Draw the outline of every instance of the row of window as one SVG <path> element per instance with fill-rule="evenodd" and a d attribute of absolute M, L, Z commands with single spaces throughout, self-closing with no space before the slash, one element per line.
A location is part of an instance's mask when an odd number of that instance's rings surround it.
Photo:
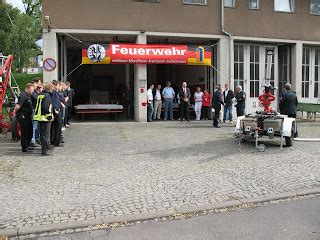
<path fill-rule="evenodd" d="M 275 11 L 293 13 L 295 10 L 295 0 L 274 0 L 274 9 Z M 310 13 L 314 15 L 320 15 L 320 0 L 310 0 Z M 260 9 L 260 1 L 262 0 L 250 0 L 248 1 L 249 7 L 249 9 L 258 10 Z M 226 8 L 227 7 L 235 8 L 236 4 L 236 0 L 224 0 L 224 4 Z"/>
<path fill-rule="evenodd" d="M 294 13 L 295 9 L 295 0 L 274 0 L 274 10 L 280 12 Z M 320 0 L 310 0 L 310 13 L 313 15 L 320 15 Z M 248 3 L 249 9 L 256 10 L 260 10 L 260 1 L 262 0 L 248 0 Z M 208 0 L 183 0 L 184 5 L 185 4 L 202 5 L 206 5 L 208 4 Z M 236 6 L 236 0 L 224 0 L 224 6 L 226 7 L 235 8 Z M 161 1 L 159 0 L 135 0 L 137 1 L 148 2 L 158 3 Z M 266 0 L 269 1 L 271 0 Z"/>
<path fill-rule="evenodd" d="M 265 51 L 265 46 L 257 45 L 245 45 L 235 44 L 234 49 L 234 85 L 241 85 L 251 98 L 257 98 L 261 92 L 261 81 L 264 77 L 267 59 L 262 56 L 266 56 Z M 319 98 L 320 66 L 320 48 L 313 48 L 305 47 L 303 50 L 302 73 L 302 81 L 301 90 L 303 98 Z M 277 83 L 275 83 L 275 68 L 276 70 L 275 61 L 275 56 L 272 60 L 273 65 L 270 82 L 272 86 L 278 88 L 278 93 L 281 94 L 286 83 L 291 81 L 290 72 L 291 72 L 290 65 L 291 60 L 290 53 L 291 52 L 290 47 L 279 47 L 277 55 L 278 56 L 277 67 Z"/>
<path fill-rule="evenodd" d="M 307 98 L 308 98 L 313 95 L 310 92 L 310 85 L 314 85 L 313 94 L 315 98 L 319 97 L 319 91 L 318 93 L 319 88 L 320 72 L 320 49 L 315 49 L 307 47 L 303 49 L 303 55 L 302 76 L 302 97 Z"/>

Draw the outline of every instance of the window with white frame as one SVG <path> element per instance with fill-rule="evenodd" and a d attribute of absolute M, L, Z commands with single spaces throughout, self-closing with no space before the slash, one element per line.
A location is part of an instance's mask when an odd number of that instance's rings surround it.
<path fill-rule="evenodd" d="M 186 4 L 201 5 L 207 5 L 207 0 L 183 0 L 183 3 Z"/>
<path fill-rule="evenodd" d="M 228 7 L 235 8 L 235 0 L 224 0 L 224 7 Z"/>
<path fill-rule="evenodd" d="M 257 10 L 260 9 L 260 0 L 249 0 L 249 9 Z"/>
<path fill-rule="evenodd" d="M 244 87 L 244 46 L 242 45 L 235 45 L 234 48 L 234 86 L 240 85 L 240 86 Z"/>
<path fill-rule="evenodd" d="M 304 98 L 308 98 L 309 96 L 309 91 L 310 73 L 310 48 L 304 48 L 303 51 L 303 56 L 302 73 L 302 97 Z"/>
<path fill-rule="evenodd" d="M 255 98 L 259 96 L 260 80 L 260 50 L 259 46 L 255 46 L 254 45 L 250 46 L 250 97 L 251 97 Z"/>
<path fill-rule="evenodd" d="M 279 86 L 278 84 L 279 96 L 283 92 L 285 84 L 288 83 L 290 83 L 290 47 L 279 47 Z"/>
<path fill-rule="evenodd" d="M 272 64 L 271 70 L 271 74 L 270 83 L 273 88 L 275 87 L 275 60 L 274 53 L 272 57 L 272 61 L 271 66 Z M 267 55 L 266 53 L 265 62 L 265 73 L 267 70 Z M 274 94 L 274 89 L 272 89 L 271 93 Z M 267 50 L 266 51 L 267 53 Z"/>
<path fill-rule="evenodd" d="M 320 97 L 319 93 L 319 89 L 320 73 L 320 49 L 315 49 L 315 67 L 314 84 L 314 98 L 318 98 Z"/>
<path fill-rule="evenodd" d="M 274 9 L 275 11 L 284 12 L 293 13 L 294 11 L 294 0 L 274 0 Z"/>
<path fill-rule="evenodd" d="M 320 0 L 310 0 L 310 13 L 314 15 L 320 15 Z"/>

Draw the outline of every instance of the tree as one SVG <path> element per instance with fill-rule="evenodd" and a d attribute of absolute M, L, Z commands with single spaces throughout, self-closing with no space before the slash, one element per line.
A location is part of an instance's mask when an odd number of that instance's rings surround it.
<path fill-rule="evenodd" d="M 29 16 L 37 17 L 40 18 L 42 10 L 42 0 L 23 0 L 23 2 L 25 9 L 25 13 Z"/>
<path fill-rule="evenodd" d="M 18 16 L 19 14 L 19 10 L 15 8 L 14 8 L 10 5 L 4 3 L 0 3 L 0 51 L 4 52 L 6 48 L 5 45 L 5 39 L 7 35 L 8 35 L 12 28 L 12 24 Z"/>
<path fill-rule="evenodd" d="M 41 39 L 42 37 L 41 17 L 42 15 L 42 0 L 22 0 L 24 5 L 25 10 L 25 14 L 31 17 L 32 17 L 33 21 L 34 21 L 37 32 L 37 40 Z"/>
<path fill-rule="evenodd" d="M 36 28 L 35 24 L 34 19 L 26 14 L 20 14 L 16 19 L 13 26 L 11 30 L 6 37 L 5 42 L 6 52 L 14 55 L 15 59 L 14 64 L 14 68 L 21 72 L 22 72 L 23 67 L 27 66 L 31 58 L 39 54 L 39 48 L 36 44 L 38 34 L 35 30 Z"/>

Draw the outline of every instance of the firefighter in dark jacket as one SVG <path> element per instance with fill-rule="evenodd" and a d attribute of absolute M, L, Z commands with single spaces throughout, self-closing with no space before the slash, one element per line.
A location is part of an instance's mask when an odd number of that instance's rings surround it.
<path fill-rule="evenodd" d="M 212 100 L 213 118 L 213 127 L 216 128 L 221 128 L 218 125 L 221 108 L 221 107 L 224 103 L 223 101 L 223 97 L 222 92 L 221 85 L 217 85 L 216 90 L 213 95 Z"/>
<path fill-rule="evenodd" d="M 287 116 L 292 118 L 296 118 L 296 114 L 298 102 L 297 97 L 295 92 L 291 90 L 291 85 L 292 84 L 288 83 L 286 84 L 285 85 L 285 89 L 280 100 L 279 106 L 280 110 L 280 113 Z"/>
<path fill-rule="evenodd" d="M 40 135 L 42 150 L 42 155 L 45 156 L 50 155 L 48 154 L 50 139 L 50 135 L 51 123 L 53 120 L 53 109 L 52 98 L 51 94 L 52 94 L 54 88 L 52 83 L 47 83 L 44 88 L 44 91 L 38 95 L 34 116 L 33 120 L 38 122 L 40 126 Z"/>
<path fill-rule="evenodd" d="M 30 146 L 33 133 L 32 118 L 32 114 L 33 112 L 31 96 L 34 90 L 34 85 L 31 83 L 27 83 L 29 84 L 26 84 L 25 90 L 21 92 L 18 99 L 18 103 L 16 105 L 14 109 L 14 113 L 16 116 L 16 118 L 19 123 L 21 130 L 21 140 L 22 152 L 29 152 L 34 149 Z"/>
<path fill-rule="evenodd" d="M 56 80 L 55 79 L 52 83 L 54 87 L 54 89 L 52 93 L 52 99 L 53 109 L 54 121 L 52 122 L 50 139 L 52 146 L 53 144 L 56 148 L 57 147 L 61 146 L 61 140 L 62 120 L 62 101 L 63 101 L 61 96 L 59 93 L 61 87 L 60 83 Z"/>

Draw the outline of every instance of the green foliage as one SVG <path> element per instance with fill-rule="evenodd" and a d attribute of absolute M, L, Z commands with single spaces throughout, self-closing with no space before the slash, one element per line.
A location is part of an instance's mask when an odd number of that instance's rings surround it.
<path fill-rule="evenodd" d="M 22 0 L 25 7 L 26 14 L 29 16 L 40 17 L 42 9 L 42 0 Z"/>
<path fill-rule="evenodd" d="M 37 35 L 37 31 L 35 31 L 35 24 L 31 17 L 25 14 L 20 14 L 15 21 L 13 26 L 10 32 L 6 35 L 5 44 L 5 48 L 6 52 L 14 55 L 14 68 L 20 72 L 22 72 L 22 68 L 28 65 L 30 58 L 36 56 L 39 52 L 39 48 L 36 44 Z"/>
<path fill-rule="evenodd" d="M 40 54 L 40 48 L 36 44 L 37 40 L 41 39 L 42 35 L 41 18 L 42 4 L 42 0 L 23 0 L 24 5 L 25 7 L 26 13 L 20 12 L 17 8 L 13 8 L 11 5 L 4 3 L 0 3 L 0 50 L 5 55 L 14 54 L 14 66 L 13 70 L 21 72 L 23 67 L 28 67 L 29 62 L 31 58 L 36 56 Z"/>
<path fill-rule="evenodd" d="M 12 6 L 4 3 L 0 3 L 0 51 L 4 52 L 6 54 L 4 51 L 5 51 L 5 41 L 6 35 L 10 32 L 12 25 L 11 21 L 14 22 L 18 16 L 20 14 L 18 9 L 10 7 Z"/>
<path fill-rule="evenodd" d="M 35 74 L 29 75 L 25 73 L 14 73 L 13 75 L 15 79 L 21 90 L 23 90 L 26 84 L 32 82 L 33 79 L 37 77 L 43 78 L 42 77 L 44 76 L 41 74 Z"/>
<path fill-rule="evenodd" d="M 26 15 L 30 16 L 33 20 L 35 25 L 35 29 L 37 32 L 37 40 L 39 40 L 42 36 L 41 18 L 42 12 L 42 0 L 23 0 L 24 8 L 25 6 Z"/>
<path fill-rule="evenodd" d="M 8 117 L 8 112 L 7 108 L 3 107 L 2 109 L 2 113 L 5 119 Z"/>

